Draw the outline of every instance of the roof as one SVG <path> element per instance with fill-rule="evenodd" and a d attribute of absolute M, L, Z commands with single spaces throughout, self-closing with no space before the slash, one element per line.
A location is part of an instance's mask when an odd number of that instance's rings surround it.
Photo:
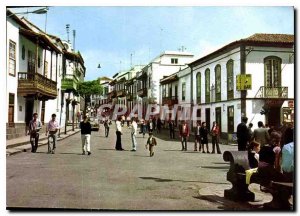
<path fill-rule="evenodd" d="M 239 40 L 241 41 L 250 42 L 264 42 L 281 43 L 294 43 L 294 35 L 286 34 L 269 34 L 257 33 L 247 38 L 243 39 Z"/>
<path fill-rule="evenodd" d="M 188 65 L 190 66 L 201 63 L 220 55 L 225 52 L 234 48 L 238 47 L 242 45 L 249 46 L 273 46 L 288 47 L 292 47 L 294 44 L 294 35 L 288 34 L 271 34 L 257 33 L 249 37 L 236 41 L 232 42 L 213 52 L 203 57 L 199 58 L 194 61 L 193 61 Z"/>
<path fill-rule="evenodd" d="M 104 81 L 102 80 L 112 81 L 114 79 L 104 76 L 103 77 L 99 77 L 99 80 Z"/>
<path fill-rule="evenodd" d="M 176 51 L 165 51 L 163 52 L 152 60 L 150 63 L 157 61 L 160 57 L 167 55 L 182 56 L 186 56 L 193 57 L 194 55 L 188 52 Z"/>
<path fill-rule="evenodd" d="M 165 84 L 173 82 L 178 80 L 177 72 L 178 73 L 177 71 L 176 74 L 173 74 L 169 76 L 165 77 L 162 79 L 160 81 L 161 84 Z"/>

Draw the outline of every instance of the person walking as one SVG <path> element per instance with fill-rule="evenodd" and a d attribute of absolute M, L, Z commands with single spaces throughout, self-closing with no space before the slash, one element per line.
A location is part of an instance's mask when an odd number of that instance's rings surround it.
<path fill-rule="evenodd" d="M 181 139 L 182 146 L 182 150 L 180 151 L 187 151 L 187 139 L 189 136 L 189 128 L 186 122 L 187 121 L 183 121 L 183 122 L 179 129 L 179 135 Z"/>
<path fill-rule="evenodd" d="M 200 134 L 201 122 L 197 122 L 197 125 L 195 129 L 195 138 L 194 151 L 197 151 L 197 143 L 199 143 L 199 153 L 201 150 L 201 143 Z"/>
<path fill-rule="evenodd" d="M 258 124 L 258 128 L 254 130 L 253 135 L 253 140 L 254 140 L 260 143 L 262 147 L 269 144 L 270 138 L 270 136 L 268 132 L 269 129 L 265 128 L 264 127 L 263 122 L 259 121 Z"/>
<path fill-rule="evenodd" d="M 161 131 L 162 123 L 160 118 L 158 118 L 157 121 L 157 133 L 160 133 Z"/>
<path fill-rule="evenodd" d="M 135 118 L 132 119 L 131 130 L 132 146 L 132 150 L 130 151 L 136 151 L 137 145 L 136 137 L 137 133 L 137 123 Z"/>
<path fill-rule="evenodd" d="M 252 131 L 253 124 L 251 123 L 250 122 L 248 126 L 249 140 L 249 145 L 251 143 L 253 135 L 253 129 Z"/>
<path fill-rule="evenodd" d="M 143 120 L 142 123 L 141 128 L 142 126 L 142 130 L 143 138 L 145 137 L 146 129 L 146 124 L 147 126 L 146 121 L 147 120 Z"/>
<path fill-rule="evenodd" d="M 107 118 L 104 122 L 105 133 L 105 137 L 108 137 L 109 133 L 110 126 L 109 128 L 110 123 L 111 124 L 110 120 L 109 122 Z"/>
<path fill-rule="evenodd" d="M 39 136 L 39 132 L 42 126 L 41 122 L 38 119 L 38 114 L 36 113 L 33 114 L 33 118 L 29 123 L 29 131 L 28 135 L 30 135 L 30 141 L 32 149 L 31 150 L 32 153 L 35 153 L 38 147 Z"/>
<path fill-rule="evenodd" d="M 149 132 L 149 137 L 147 141 L 147 144 L 145 146 L 147 150 L 147 146 L 149 145 L 150 157 L 153 157 L 154 153 L 154 146 L 158 145 L 157 144 L 156 140 L 153 136 L 153 133 L 151 132 Z"/>
<path fill-rule="evenodd" d="M 169 127 L 170 139 L 175 139 L 175 128 L 174 121 L 170 120 L 169 123 Z"/>
<path fill-rule="evenodd" d="M 202 122 L 202 124 L 200 130 L 200 137 L 202 148 L 202 153 L 206 153 L 206 152 L 209 153 L 211 152 L 209 152 L 208 141 L 208 129 L 206 127 L 206 122 Z M 206 149 L 207 151 L 205 152 L 204 149 L 204 144 L 206 144 Z"/>
<path fill-rule="evenodd" d="M 221 151 L 219 145 L 220 129 L 220 128 L 217 123 L 217 122 L 214 121 L 213 124 L 211 131 L 212 141 L 212 152 L 210 153 L 214 154 L 215 152 L 215 146 L 217 149 L 217 153 L 220 154 L 221 154 Z"/>
<path fill-rule="evenodd" d="M 116 122 L 116 143 L 115 148 L 116 150 L 123 151 L 124 149 L 122 147 L 121 137 L 122 133 L 122 129 L 121 122 L 122 118 L 120 116 Z"/>
<path fill-rule="evenodd" d="M 47 125 L 46 130 L 46 137 L 47 135 L 48 137 L 48 155 L 50 153 L 55 154 L 55 150 L 57 142 L 57 133 L 60 127 L 59 126 L 58 122 L 56 120 L 56 114 L 52 114 L 51 118 L 52 118 Z M 49 138 L 52 138 L 53 142 L 53 144 L 52 148 L 51 148 L 49 140 Z M 48 135 L 48 131 L 49 133 L 49 137 Z"/>
<path fill-rule="evenodd" d="M 148 126 L 148 130 L 149 134 L 151 132 L 153 132 L 153 124 L 152 119 L 149 119 Z"/>
<path fill-rule="evenodd" d="M 248 118 L 246 117 L 242 117 L 242 121 L 237 127 L 237 137 L 238 147 L 238 151 L 246 151 L 248 142 L 250 138 L 249 137 L 249 131 L 246 124 L 247 124 Z"/>
<path fill-rule="evenodd" d="M 91 132 L 92 130 L 91 125 L 89 121 L 87 116 L 85 115 L 82 122 L 80 122 L 81 135 L 82 145 L 82 155 L 85 155 L 85 152 L 87 152 L 89 156 L 91 154 L 90 145 Z"/>

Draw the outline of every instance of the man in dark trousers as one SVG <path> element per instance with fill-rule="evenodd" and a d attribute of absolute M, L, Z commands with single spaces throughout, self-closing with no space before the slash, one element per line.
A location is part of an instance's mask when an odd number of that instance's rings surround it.
<path fill-rule="evenodd" d="M 175 128 L 174 121 L 170 120 L 169 123 L 169 129 L 170 135 L 170 139 L 175 139 L 175 130 L 174 126 Z"/>
<path fill-rule="evenodd" d="M 82 155 L 85 155 L 85 151 L 86 153 L 87 151 L 88 155 L 91 155 L 91 149 L 90 144 L 91 132 L 92 130 L 91 125 L 87 116 L 85 115 L 82 122 L 80 122 L 81 135 L 82 145 Z"/>
<path fill-rule="evenodd" d="M 179 129 L 179 135 L 181 139 L 182 147 L 182 151 L 187 151 L 187 140 L 189 136 L 189 128 L 186 122 L 187 121 L 183 121 L 183 122 Z"/>
<path fill-rule="evenodd" d="M 242 121 L 237 127 L 237 137 L 238 147 L 238 151 L 246 151 L 247 147 L 247 144 L 249 140 L 249 131 L 246 124 L 247 124 L 248 118 L 246 117 L 242 117 Z"/>

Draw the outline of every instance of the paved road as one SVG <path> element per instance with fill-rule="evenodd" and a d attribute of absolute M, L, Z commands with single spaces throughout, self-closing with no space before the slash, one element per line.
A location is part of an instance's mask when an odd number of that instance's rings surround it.
<path fill-rule="evenodd" d="M 134 210 L 209 210 L 254 209 L 262 203 L 260 199 L 265 198 L 263 194 L 254 204 L 239 204 L 223 199 L 223 190 L 231 187 L 230 183 L 225 180 L 229 165 L 223 161 L 221 154 L 205 154 L 193 151 L 193 142 L 189 143 L 189 150 L 185 152 L 180 151 L 182 145 L 177 141 L 168 141 L 166 134 L 158 137 L 158 145 L 155 149 L 155 157 L 149 157 L 149 152 L 145 148 L 146 139 L 138 135 L 138 148 L 136 152 L 131 152 L 131 143 L 128 129 L 124 129 L 123 146 L 127 151 L 114 151 L 115 137 L 112 132 L 108 138 L 103 137 L 102 127 L 100 132 L 92 132 L 92 156 L 81 155 L 81 149 L 80 134 L 74 135 L 58 143 L 56 154 L 46 154 L 47 146 L 40 147 L 37 153 L 33 154 L 28 152 L 21 153 L 7 158 L 7 207 L 78 209 Z M 236 149 L 236 146 L 221 145 L 221 150 Z M 271 196 L 266 198 L 270 200 Z"/>

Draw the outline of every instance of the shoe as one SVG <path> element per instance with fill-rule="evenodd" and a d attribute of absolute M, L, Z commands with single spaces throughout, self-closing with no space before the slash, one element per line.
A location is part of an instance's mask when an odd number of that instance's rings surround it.
<path fill-rule="evenodd" d="M 150 157 L 153 157 L 154 156 L 154 152 L 153 151 L 150 155 Z"/>
<path fill-rule="evenodd" d="M 211 152 L 211 154 L 215 154 L 215 152 Z"/>
<path fill-rule="evenodd" d="M 52 150 L 52 154 L 55 154 L 55 150 Z"/>
<path fill-rule="evenodd" d="M 222 154 L 222 152 L 218 152 L 217 154 Z"/>
<path fill-rule="evenodd" d="M 133 149 L 130 151 L 134 152 L 137 150 Z"/>
<path fill-rule="evenodd" d="M 85 155 L 85 152 L 83 152 L 82 155 Z"/>
<path fill-rule="evenodd" d="M 194 151 L 197 151 L 197 149 L 194 149 Z"/>
<path fill-rule="evenodd" d="M 207 153 L 210 153 L 208 150 Z"/>
<path fill-rule="evenodd" d="M 202 153 L 207 153 L 204 151 L 202 151 Z"/>
<path fill-rule="evenodd" d="M 185 151 L 187 151 L 186 147 L 184 150 Z"/>
<path fill-rule="evenodd" d="M 124 149 L 122 148 L 119 150 L 124 151 Z"/>
<path fill-rule="evenodd" d="M 88 155 L 91 155 L 91 152 L 88 151 Z"/>

